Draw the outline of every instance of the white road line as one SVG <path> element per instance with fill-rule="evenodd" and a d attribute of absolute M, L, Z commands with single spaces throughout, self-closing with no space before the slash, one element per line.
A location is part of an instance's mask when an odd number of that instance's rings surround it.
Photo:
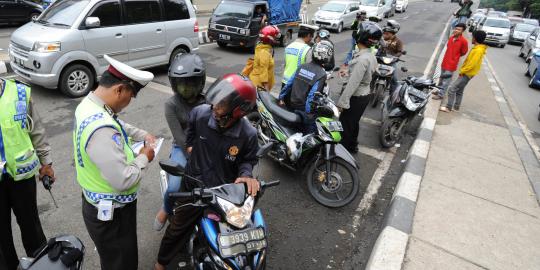
<path fill-rule="evenodd" d="M 422 177 L 418 175 L 409 172 L 405 172 L 401 177 L 396 188 L 396 190 L 393 195 L 393 197 L 398 196 L 408 199 L 414 202 L 416 202 L 418 195 L 419 190 Z"/>
<path fill-rule="evenodd" d="M 432 129 L 433 131 L 436 123 L 436 120 L 430 117 L 425 117 L 423 121 L 420 128 L 424 128 L 432 131 Z"/>
<path fill-rule="evenodd" d="M 385 152 L 383 152 L 378 149 L 371 148 L 364 145 L 359 145 L 359 152 L 363 154 L 367 155 L 374 158 L 378 160 L 383 160 L 385 155 Z"/>
<path fill-rule="evenodd" d="M 381 121 L 375 120 L 370 118 L 362 117 L 360 121 L 365 123 L 368 124 L 379 126 L 383 125 L 382 124 Z"/>
<path fill-rule="evenodd" d="M 367 265 L 365 269 L 368 270 L 393 269 L 401 269 L 405 254 L 405 250 L 408 240 L 408 235 L 392 227 L 387 226 L 381 232 L 374 247 Z"/>
<path fill-rule="evenodd" d="M 356 213 L 353 218 L 353 227 L 355 231 L 360 224 L 361 217 L 367 213 L 372 205 L 375 199 L 382 184 L 382 180 L 387 173 L 389 169 L 395 154 L 393 151 L 388 152 L 382 152 L 382 161 L 379 165 L 377 169 L 374 173 L 365 193 L 356 210 Z"/>

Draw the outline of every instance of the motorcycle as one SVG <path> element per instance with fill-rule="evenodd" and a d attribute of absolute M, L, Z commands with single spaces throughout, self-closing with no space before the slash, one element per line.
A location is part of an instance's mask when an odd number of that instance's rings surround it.
<path fill-rule="evenodd" d="M 184 181 L 195 181 L 200 187 L 194 189 L 190 192 L 180 192 L 170 193 L 169 196 L 176 199 L 178 207 L 176 209 L 187 206 L 203 208 L 204 213 L 196 226 L 188 244 L 188 251 L 191 258 L 191 263 L 196 270 L 213 270 L 224 269 L 247 270 L 261 270 L 265 269 L 268 247 L 267 237 L 268 230 L 261 211 L 255 207 L 267 188 L 279 185 L 279 181 L 268 182 L 260 181 L 260 190 L 256 198 L 249 195 L 244 184 L 227 184 L 211 188 L 205 188 L 202 182 L 185 174 L 183 168 L 173 161 L 161 161 L 160 166 L 165 172 L 175 176 L 181 176 Z M 267 153 L 269 146 L 259 149 L 258 157 Z"/>
<path fill-rule="evenodd" d="M 370 103 L 373 108 L 377 106 L 384 98 L 385 93 L 390 91 L 392 78 L 397 71 L 395 70 L 394 65 L 398 62 L 405 62 L 398 57 L 387 55 L 378 55 L 376 56 L 378 64 L 377 68 L 373 76 L 371 87 L 372 93 L 372 98 L 370 101 Z M 402 68 L 405 73 L 407 69 Z M 404 50 L 403 55 L 407 54 Z"/>
<path fill-rule="evenodd" d="M 394 146 L 399 140 L 403 132 L 411 121 L 417 116 L 422 115 L 433 91 L 440 88 L 435 86 L 434 80 L 413 77 L 409 76 L 404 81 L 399 83 L 392 96 L 387 97 L 383 102 L 382 115 L 383 113 L 383 119 L 379 137 L 382 146 L 386 148 Z"/>
<path fill-rule="evenodd" d="M 59 236 L 49 239 L 45 245 L 36 252 L 33 258 L 27 257 L 20 258 L 18 269 L 23 270 L 77 270 L 82 269 L 84 259 L 85 247 L 81 240 L 72 235 L 59 235 Z"/>
<path fill-rule="evenodd" d="M 299 114 L 290 111 L 278 105 L 278 100 L 266 91 L 258 91 L 257 102 L 258 113 L 248 115 L 248 119 L 252 122 L 257 129 L 260 145 L 272 144 L 268 156 L 291 170 L 300 171 L 305 175 L 308 189 L 312 197 L 319 203 L 325 206 L 335 208 L 344 206 L 351 202 L 358 195 L 359 185 L 358 167 L 353 156 L 339 143 L 341 139 L 342 126 L 338 119 L 338 109 L 329 97 L 328 85 L 326 85 L 322 93 L 317 92 L 313 101 L 313 110 L 316 115 L 316 132 L 304 135 L 298 131 L 303 121 Z M 327 73 L 328 78 L 332 73 Z"/>

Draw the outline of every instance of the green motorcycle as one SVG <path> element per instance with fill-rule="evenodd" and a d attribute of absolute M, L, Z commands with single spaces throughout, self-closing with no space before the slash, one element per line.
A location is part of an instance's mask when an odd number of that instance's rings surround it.
<path fill-rule="evenodd" d="M 353 156 L 339 143 L 341 139 L 342 125 L 337 119 L 339 114 L 337 108 L 328 96 L 327 91 L 323 94 L 317 93 L 313 103 L 314 111 L 317 116 L 316 120 L 317 132 L 305 135 L 301 133 L 302 119 L 299 115 L 278 105 L 278 100 L 269 93 L 264 91 L 259 91 L 257 99 L 257 112 L 250 114 L 248 118 L 258 130 L 259 144 L 264 145 L 271 144 L 272 150 L 267 154 L 272 158 L 290 169 L 301 172 L 305 175 L 309 192 L 316 201 L 325 206 L 335 208 L 345 206 L 355 199 L 359 189 L 358 166 Z"/>

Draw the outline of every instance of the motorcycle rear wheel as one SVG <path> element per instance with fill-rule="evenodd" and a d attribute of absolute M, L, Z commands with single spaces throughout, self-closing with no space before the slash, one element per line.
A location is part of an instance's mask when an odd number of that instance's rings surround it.
<path fill-rule="evenodd" d="M 379 135 L 380 142 L 383 147 L 388 148 L 393 147 L 401 137 L 401 133 L 402 132 L 398 131 L 400 126 L 403 119 L 397 118 L 388 118 L 383 121 L 380 132 L 380 137 Z"/>
<path fill-rule="evenodd" d="M 330 172 L 328 173 L 326 169 L 326 160 L 322 159 L 312 163 L 307 172 L 306 178 L 308 189 L 312 197 L 319 203 L 330 208 L 337 208 L 345 206 L 354 200 L 358 194 L 360 182 L 357 170 L 351 165 L 341 158 L 337 157 L 330 160 Z M 342 172 L 346 172 L 351 179 L 345 179 L 342 174 L 340 174 L 338 170 L 341 166 Z M 327 174 L 330 174 L 330 181 L 325 181 Z M 348 187 L 349 191 L 343 194 L 344 187 Z"/>

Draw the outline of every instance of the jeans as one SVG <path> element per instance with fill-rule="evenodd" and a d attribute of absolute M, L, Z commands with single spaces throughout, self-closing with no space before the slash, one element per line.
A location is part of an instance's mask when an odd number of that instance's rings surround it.
<path fill-rule="evenodd" d="M 346 58 L 344 62 L 345 64 L 349 64 L 347 63 L 352 59 L 354 51 L 356 46 L 356 42 L 355 39 L 351 39 L 352 48 L 351 49 L 347 54 Z"/>
<path fill-rule="evenodd" d="M 471 79 L 468 76 L 464 75 L 460 76 L 457 80 L 453 82 L 449 89 L 448 94 L 447 108 L 451 109 L 455 108 L 459 108 L 461 104 L 463 96 L 463 93 L 466 86 Z"/>
<path fill-rule="evenodd" d="M 394 73 L 392 75 L 390 86 L 390 96 L 393 93 L 396 88 L 398 84 L 398 67 L 397 63 L 395 63 L 391 66 L 394 68 Z"/>
<path fill-rule="evenodd" d="M 441 73 L 441 74 L 438 86 L 442 88 L 443 89 L 439 90 L 439 94 L 437 94 L 441 97 L 444 97 L 452 78 L 454 72 L 452 71 L 448 71 L 443 69 Z"/>
<path fill-rule="evenodd" d="M 466 24 L 468 19 L 468 17 L 466 16 L 461 16 L 454 18 L 451 24 L 451 29 L 455 28 L 456 25 L 460 23 L 462 23 Z"/>
<path fill-rule="evenodd" d="M 163 208 L 167 214 L 172 215 L 173 213 L 174 199 L 169 198 L 169 193 L 176 192 L 180 191 L 181 180 L 181 176 L 176 176 L 168 175 L 168 186 L 163 199 Z M 187 162 L 186 154 L 184 152 L 182 148 L 176 145 L 173 145 L 170 156 L 170 159 L 178 163 L 183 166 L 186 166 Z"/>

